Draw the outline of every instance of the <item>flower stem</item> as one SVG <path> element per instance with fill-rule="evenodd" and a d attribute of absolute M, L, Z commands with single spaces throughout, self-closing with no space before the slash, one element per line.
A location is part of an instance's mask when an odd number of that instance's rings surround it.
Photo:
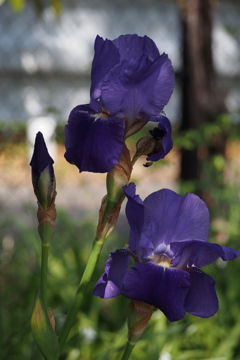
<path fill-rule="evenodd" d="M 122 360 L 128 360 L 132 352 L 132 351 L 136 344 L 136 342 L 131 342 L 129 339 L 126 345 L 125 350 L 121 359 Z"/>
<path fill-rule="evenodd" d="M 47 300 L 47 287 L 48 267 L 48 258 L 50 245 L 50 241 L 52 236 L 53 231 L 51 225 L 47 222 L 45 222 L 39 225 L 39 232 L 42 244 L 41 265 L 41 297 L 46 306 Z"/>
<path fill-rule="evenodd" d="M 42 243 L 42 247 L 41 264 L 41 297 L 44 303 L 46 304 L 47 302 L 47 285 L 48 267 L 48 257 L 49 249 L 50 245 L 48 244 Z"/>
<path fill-rule="evenodd" d="M 91 253 L 90 254 L 89 259 L 80 282 L 71 307 L 67 316 L 60 332 L 58 340 L 59 340 L 60 350 L 63 347 L 67 339 L 69 333 L 74 323 L 81 304 L 83 298 L 85 294 L 89 283 L 91 279 L 100 253 L 105 239 L 99 239 L 94 242 Z"/>

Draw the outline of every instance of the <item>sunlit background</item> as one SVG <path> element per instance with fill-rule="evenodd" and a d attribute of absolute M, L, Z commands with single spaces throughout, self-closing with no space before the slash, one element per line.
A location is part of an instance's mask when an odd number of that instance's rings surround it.
<path fill-rule="evenodd" d="M 188 70 L 184 58 L 183 5 L 188 1 L 158 0 L 88 0 L 36 1 L 8 0 L 0 2 L 0 231 L 1 284 L 0 300 L 1 310 L 0 329 L 0 360 L 42 359 L 31 337 L 29 321 L 35 292 L 39 285 L 40 242 L 37 234 L 36 201 L 32 191 L 29 162 L 36 133 L 42 130 L 55 164 L 57 191 L 58 227 L 51 247 L 49 304 L 54 310 L 57 326 L 61 324 L 70 305 L 90 250 L 97 222 L 100 203 L 105 193 L 105 174 L 78 173 L 78 169 L 64 161 L 64 127 L 71 109 L 77 105 L 89 103 L 90 75 L 96 34 L 112 40 L 122 34 L 146 35 L 154 40 L 161 53 L 166 52 L 172 61 L 176 76 L 176 83 L 173 95 L 165 110 L 173 125 L 174 148 L 163 161 L 149 168 L 143 167 L 144 159 L 137 164 L 133 172 L 133 180 L 137 182 L 139 195 L 144 198 L 153 191 L 166 187 L 182 193 L 193 191 L 202 196 L 209 206 L 212 221 L 210 240 L 240 249 L 240 141 L 240 3 L 233 0 L 211 1 L 211 47 L 215 81 L 222 97 L 224 111 L 218 113 L 210 123 L 205 118 L 198 127 L 182 127 L 184 117 L 184 79 Z M 220 311 L 212 319 L 200 319 L 190 315 L 178 323 L 170 324 L 159 311 L 155 312 L 147 330 L 132 355 L 132 360 L 142 360 L 148 358 L 152 360 L 240 360 L 240 288 L 238 278 L 240 270 L 240 260 L 226 264 L 221 261 L 205 270 L 215 278 L 220 304 Z M 91 297 L 91 286 L 88 295 L 61 359 L 74 360 L 107 359 L 114 360 L 119 358 L 125 342 L 127 330 L 125 323 L 128 300 L 121 297 L 106 301 Z M 92 285 L 102 271 L 108 253 L 124 246 L 128 238 L 128 228 L 123 208 L 115 231 L 109 238 L 102 254 Z M 184 177 L 181 161 L 184 150 L 191 153 L 196 150 L 198 165 L 198 177 Z M 213 151 L 209 150 L 216 139 L 224 144 L 224 152 L 218 145 Z M 128 143 L 133 152 L 135 138 Z M 203 22 L 199 32 L 206 30 Z"/>

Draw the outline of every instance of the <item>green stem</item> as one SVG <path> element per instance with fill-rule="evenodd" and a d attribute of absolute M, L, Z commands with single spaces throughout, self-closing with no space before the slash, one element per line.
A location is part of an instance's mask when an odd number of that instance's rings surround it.
<path fill-rule="evenodd" d="M 89 283 L 91 279 L 100 253 L 103 245 L 104 239 L 99 239 L 94 242 L 92 250 L 90 254 L 88 262 L 85 269 L 74 299 L 72 305 L 63 325 L 59 335 L 59 340 L 60 350 L 64 345 L 69 333 L 72 327 L 75 322 L 82 300 L 86 292 Z"/>
<path fill-rule="evenodd" d="M 125 350 L 121 359 L 122 360 L 128 360 L 132 352 L 132 351 L 136 344 L 136 342 L 134 342 L 128 341 L 126 345 Z"/>
<path fill-rule="evenodd" d="M 52 236 L 53 231 L 51 226 L 47 221 L 39 226 L 39 234 L 41 239 L 42 245 L 41 266 L 41 296 L 44 303 L 47 304 L 47 287 L 48 267 L 48 257 L 50 245 L 50 241 Z"/>
<path fill-rule="evenodd" d="M 42 243 L 42 247 L 41 266 L 41 297 L 42 299 L 46 306 L 47 300 L 47 285 L 48 267 L 48 258 L 49 248 L 50 246 L 51 245 Z"/>

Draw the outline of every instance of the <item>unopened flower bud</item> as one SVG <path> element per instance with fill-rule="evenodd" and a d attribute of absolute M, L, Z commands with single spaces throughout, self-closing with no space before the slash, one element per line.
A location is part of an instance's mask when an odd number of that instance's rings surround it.
<path fill-rule="evenodd" d="M 53 165 L 54 161 L 50 156 L 47 149 L 42 133 L 38 132 L 36 136 L 33 155 L 30 164 L 32 168 L 32 180 L 34 192 L 37 198 L 38 202 L 38 209 L 37 214 L 39 225 L 38 229 L 40 237 L 43 242 L 48 243 L 52 237 L 55 231 L 56 210 L 55 206 L 56 188 L 55 176 L 54 174 Z"/>
<path fill-rule="evenodd" d="M 140 156 L 141 155 L 147 155 L 151 154 L 154 150 L 156 142 L 154 138 L 150 136 L 146 137 L 144 137 L 138 140 L 137 144 L 136 145 L 137 154 Z"/>
<path fill-rule="evenodd" d="M 32 181 L 34 192 L 41 206 L 44 210 L 48 209 L 54 201 L 56 194 L 56 186 L 54 173 L 53 166 L 54 161 L 50 156 L 47 149 L 42 133 L 38 132 L 36 136 L 33 155 L 30 164 L 32 168 Z"/>
<path fill-rule="evenodd" d="M 138 140 L 136 147 L 136 152 L 132 160 L 133 164 L 135 163 L 140 156 L 145 155 L 147 156 L 147 160 L 152 162 L 157 161 L 164 158 L 168 152 L 172 149 L 173 143 L 171 137 L 171 125 L 169 121 L 166 117 L 163 117 L 159 123 L 158 126 L 151 130 L 149 132 L 151 136 L 144 137 Z"/>
<path fill-rule="evenodd" d="M 31 318 L 31 326 L 32 334 L 36 343 L 38 347 L 45 359 L 58 359 L 60 355 L 60 350 L 57 336 L 53 328 L 53 324 L 49 318 L 48 311 L 43 301 L 37 292 L 33 310 Z"/>
<path fill-rule="evenodd" d="M 131 300 L 129 304 L 128 313 L 128 337 L 130 341 L 137 341 L 145 329 L 152 315 L 154 308 L 154 306 L 147 304 L 147 303 L 135 300 Z"/>

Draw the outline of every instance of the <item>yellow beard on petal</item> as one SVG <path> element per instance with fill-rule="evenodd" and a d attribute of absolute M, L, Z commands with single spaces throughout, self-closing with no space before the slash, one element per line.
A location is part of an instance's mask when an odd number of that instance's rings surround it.
<path fill-rule="evenodd" d="M 97 113 L 93 115 L 95 118 L 95 119 L 102 118 L 109 118 L 109 113 L 107 109 L 106 108 L 106 112 L 103 112 Z"/>
<path fill-rule="evenodd" d="M 158 265 L 163 267 L 167 268 L 171 266 L 170 262 L 171 260 L 168 256 L 160 254 L 161 255 L 156 255 L 156 253 L 152 259 L 153 262 Z"/>

